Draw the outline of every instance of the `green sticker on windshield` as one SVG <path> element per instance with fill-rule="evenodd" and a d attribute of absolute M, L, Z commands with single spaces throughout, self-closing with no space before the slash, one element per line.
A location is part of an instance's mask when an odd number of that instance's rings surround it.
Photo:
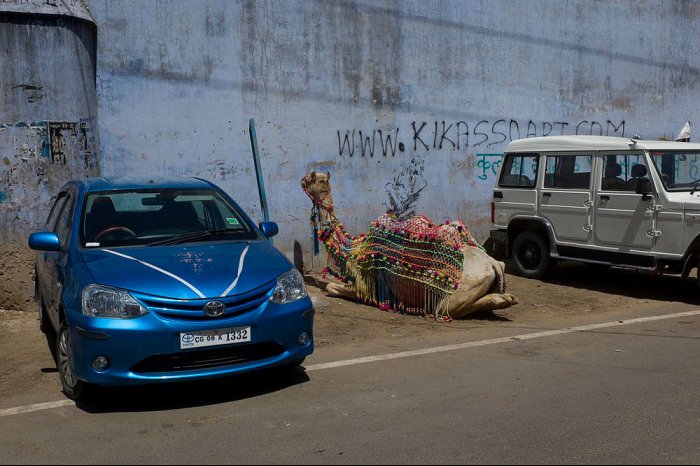
<path fill-rule="evenodd" d="M 226 218 L 227 222 L 231 225 L 239 225 L 239 223 L 238 219 L 234 218 Z"/>

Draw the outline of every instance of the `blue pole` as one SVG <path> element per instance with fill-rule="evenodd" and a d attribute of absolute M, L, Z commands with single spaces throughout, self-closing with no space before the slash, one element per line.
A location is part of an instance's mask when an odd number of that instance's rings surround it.
<path fill-rule="evenodd" d="M 263 217 L 263 221 L 268 222 L 269 220 L 269 216 L 265 192 L 264 183 L 261 170 L 255 128 L 254 119 L 250 117 L 249 124 L 249 130 L 254 161 L 260 200 Z"/>

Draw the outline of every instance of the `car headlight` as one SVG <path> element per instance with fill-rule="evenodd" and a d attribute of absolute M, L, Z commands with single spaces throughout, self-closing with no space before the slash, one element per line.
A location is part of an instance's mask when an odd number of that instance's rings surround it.
<path fill-rule="evenodd" d="M 82 299 L 82 313 L 87 316 L 94 317 L 128 319 L 140 317 L 150 312 L 145 308 L 125 290 L 97 285 L 89 285 L 83 290 Z"/>
<path fill-rule="evenodd" d="M 292 269 L 278 277 L 276 287 L 269 301 L 279 304 L 285 304 L 299 300 L 308 296 L 306 290 L 303 277 L 297 269 Z"/>

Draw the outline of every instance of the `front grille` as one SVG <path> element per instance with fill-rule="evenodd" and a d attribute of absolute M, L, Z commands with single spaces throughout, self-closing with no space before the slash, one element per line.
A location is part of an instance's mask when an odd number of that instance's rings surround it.
<path fill-rule="evenodd" d="M 258 309 L 268 301 L 277 282 L 273 281 L 246 293 L 219 298 L 212 298 L 188 300 L 179 300 L 140 294 L 132 293 L 140 302 L 152 312 L 169 319 L 189 321 L 211 321 L 225 319 Z M 204 312 L 204 307 L 206 303 L 213 300 L 220 301 L 225 305 L 225 313 L 218 317 L 209 317 Z"/>
<path fill-rule="evenodd" d="M 131 368 L 132 372 L 138 374 L 173 372 L 208 369 L 234 365 L 257 361 L 278 356 L 284 352 L 284 348 L 279 344 L 272 342 L 266 342 L 215 349 L 191 351 L 164 355 L 151 356 L 141 361 Z"/>

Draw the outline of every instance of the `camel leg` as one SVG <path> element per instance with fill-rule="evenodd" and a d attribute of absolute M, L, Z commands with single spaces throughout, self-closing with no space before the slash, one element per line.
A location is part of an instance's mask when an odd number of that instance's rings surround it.
<path fill-rule="evenodd" d="M 473 303 L 464 305 L 457 308 L 450 312 L 449 315 L 454 319 L 459 319 L 476 312 L 483 311 L 490 311 L 507 308 L 518 303 L 519 301 L 517 297 L 510 293 L 491 293 L 482 297 Z"/>

